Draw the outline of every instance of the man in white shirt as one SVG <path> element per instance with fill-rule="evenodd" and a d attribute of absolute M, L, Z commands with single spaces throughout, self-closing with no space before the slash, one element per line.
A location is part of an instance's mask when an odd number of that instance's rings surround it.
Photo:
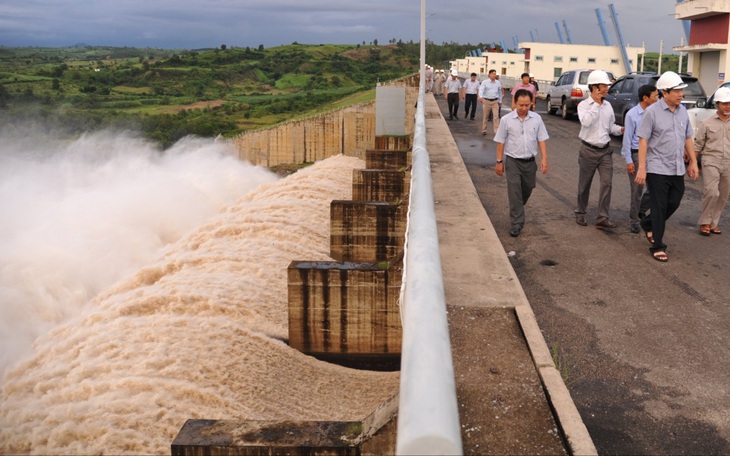
<path fill-rule="evenodd" d="M 510 235 L 514 237 L 518 236 L 523 228 L 525 221 L 524 207 L 536 185 L 536 175 L 537 165 L 535 159 L 537 153 L 541 152 L 540 168 L 543 174 L 547 173 L 548 167 L 546 142 L 548 135 L 541 117 L 530 110 L 533 103 L 533 94 L 527 90 L 518 90 L 515 94 L 514 101 L 515 109 L 502 119 L 494 139 L 497 144 L 497 163 L 495 169 L 496 174 L 500 176 L 506 173 L 511 226 Z"/>
<path fill-rule="evenodd" d="M 493 128 L 495 135 L 500 123 L 500 112 L 503 94 L 501 82 L 498 80 L 496 70 L 492 69 L 488 73 L 488 78 L 481 83 L 479 91 L 478 101 L 482 103 L 483 112 L 482 135 L 487 135 L 487 126 L 490 113 L 492 114 Z"/>
<path fill-rule="evenodd" d="M 458 115 L 459 101 L 462 96 L 462 84 L 458 77 L 458 73 L 455 69 L 451 70 L 451 75 L 444 84 L 445 94 L 447 101 L 449 113 L 449 120 L 458 119 Z"/>
<path fill-rule="evenodd" d="M 474 121 L 477 104 L 478 92 L 480 87 L 480 83 L 477 79 L 477 73 L 471 73 L 470 78 L 463 83 L 463 87 L 465 94 L 465 119 L 469 118 L 469 120 Z"/>
<path fill-rule="evenodd" d="M 612 107 L 605 99 L 610 83 L 608 76 L 603 70 L 595 70 L 590 73 L 587 80 L 590 96 L 578 104 L 578 114 L 581 125 L 579 136 L 581 144 L 579 151 L 579 176 L 577 200 L 577 206 L 574 212 L 577 224 L 583 226 L 587 225 L 585 217 L 592 181 L 597 170 L 599 174 L 600 182 L 596 228 L 603 229 L 614 229 L 617 225 L 610 221 L 609 214 L 612 186 L 613 165 L 612 160 L 612 151 L 609 146 L 611 134 L 617 136 L 623 134 L 623 128 L 615 124 L 615 118 Z"/>

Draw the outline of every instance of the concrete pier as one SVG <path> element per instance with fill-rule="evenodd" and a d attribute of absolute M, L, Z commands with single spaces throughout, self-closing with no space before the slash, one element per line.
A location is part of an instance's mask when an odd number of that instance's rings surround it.
<path fill-rule="evenodd" d="M 398 299 L 401 285 L 402 265 L 398 263 L 392 264 L 388 262 L 372 263 L 308 262 L 296 261 L 291 263 L 288 269 L 289 315 L 289 345 L 305 353 L 323 358 L 396 356 L 400 354 L 402 337 Z"/>
<path fill-rule="evenodd" d="M 407 206 L 403 203 L 334 200 L 330 205 L 330 232 L 331 233 L 330 256 L 337 261 L 348 262 L 354 261 L 371 262 L 383 261 L 396 256 L 402 252 L 405 238 L 406 218 Z"/>

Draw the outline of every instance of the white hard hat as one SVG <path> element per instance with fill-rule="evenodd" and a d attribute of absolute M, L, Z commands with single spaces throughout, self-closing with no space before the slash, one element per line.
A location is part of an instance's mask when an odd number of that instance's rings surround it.
<path fill-rule="evenodd" d="M 662 74 L 657 81 L 656 85 L 656 89 L 661 90 L 682 89 L 688 86 L 686 85 L 678 74 L 672 71 L 667 71 Z"/>
<path fill-rule="evenodd" d="M 529 77 L 533 78 L 534 76 L 534 74 L 533 73 L 529 73 Z"/>
<path fill-rule="evenodd" d="M 452 69 L 451 71 L 451 75 L 454 76 L 458 76 L 458 71 L 456 69 Z"/>
<path fill-rule="evenodd" d="M 602 84 L 606 84 L 610 86 L 611 82 L 606 72 L 601 70 L 593 70 L 589 75 L 587 79 L 587 85 Z"/>
<path fill-rule="evenodd" d="M 730 88 L 726 87 L 721 87 L 716 90 L 716 91 L 714 95 L 714 102 L 730 102 Z"/>

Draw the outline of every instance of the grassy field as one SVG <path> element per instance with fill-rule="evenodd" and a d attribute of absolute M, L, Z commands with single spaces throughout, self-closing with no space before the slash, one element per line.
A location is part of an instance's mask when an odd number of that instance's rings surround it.
<path fill-rule="evenodd" d="M 398 78 L 418 71 L 418 59 L 398 46 L 304 45 L 293 44 L 268 49 L 236 48 L 230 49 L 170 50 L 82 46 L 63 48 L 0 48 L 0 119 L 5 125 L 41 119 L 55 128 L 75 133 L 92 128 L 112 127 L 135 128 L 166 146 L 189 133 L 204 136 L 232 136 L 244 131 L 373 99 L 376 81 Z"/>

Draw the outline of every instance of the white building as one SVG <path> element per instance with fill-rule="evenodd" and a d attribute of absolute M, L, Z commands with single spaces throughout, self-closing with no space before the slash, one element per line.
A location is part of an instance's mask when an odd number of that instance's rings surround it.
<path fill-rule="evenodd" d="M 617 77 L 626 74 L 619 46 L 606 46 L 548 43 L 536 42 L 523 42 L 518 45 L 524 50 L 524 54 L 508 53 L 485 53 L 480 57 L 467 57 L 449 62 L 461 73 L 478 73 L 480 80 L 491 69 L 496 69 L 498 74 L 510 78 L 518 78 L 524 72 L 533 73 L 536 79 L 544 81 L 554 81 L 565 71 L 584 68 L 610 71 Z M 645 51 L 640 47 L 627 47 L 626 49 L 633 72 L 638 70 L 637 62 L 639 54 Z"/>
<path fill-rule="evenodd" d="M 675 14 L 678 20 L 690 20 L 690 35 L 687 46 L 673 47 L 675 51 L 688 53 L 688 71 L 699 79 L 702 86 L 709 95 L 720 85 L 728 79 L 727 75 L 730 70 L 730 59 L 728 59 L 728 53 L 730 38 L 730 1 L 724 0 L 688 0 L 675 5 Z"/>

